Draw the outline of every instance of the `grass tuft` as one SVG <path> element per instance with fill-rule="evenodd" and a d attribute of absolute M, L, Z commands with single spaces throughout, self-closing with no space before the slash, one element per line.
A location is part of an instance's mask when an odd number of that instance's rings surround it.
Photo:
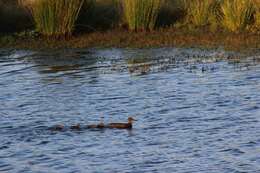
<path fill-rule="evenodd" d="M 250 23 L 252 21 L 253 13 L 254 15 L 253 1 L 251 0 L 223 0 L 221 7 L 221 11 L 223 16 L 222 21 L 223 26 L 228 30 L 232 32 L 240 32 L 246 29 L 246 28 Z"/>
<path fill-rule="evenodd" d="M 217 0 L 183 0 L 185 10 L 187 14 L 186 18 L 186 22 L 191 23 L 195 26 L 198 27 L 202 27 L 207 25 L 211 22 L 210 21 L 212 14 L 212 10 L 213 6 L 216 1 Z"/>
<path fill-rule="evenodd" d="M 84 2 L 84 0 L 36 0 L 38 1 L 32 0 L 24 0 L 19 3 L 25 4 L 24 5 L 29 8 L 36 25 L 36 30 L 45 36 L 50 37 L 59 37 L 70 36 L 72 33 L 74 29 L 75 23 L 78 17 L 81 8 Z"/>
<path fill-rule="evenodd" d="M 159 12 L 160 9 L 164 1 L 165 0 L 122 0 L 123 11 L 127 25 L 128 25 L 129 30 L 136 31 L 138 31 L 153 30 L 155 26 Z"/>
<path fill-rule="evenodd" d="M 258 30 L 260 30 L 260 0 L 254 0 L 255 14 L 254 18 L 255 16 L 255 25 Z"/>

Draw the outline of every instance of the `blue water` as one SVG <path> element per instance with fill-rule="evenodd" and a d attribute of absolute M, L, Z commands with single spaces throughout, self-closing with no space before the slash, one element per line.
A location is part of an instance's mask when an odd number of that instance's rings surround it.
<path fill-rule="evenodd" d="M 32 172 L 55 173 L 87 172 L 92 173 L 140 173 L 144 172 L 187 173 L 231 173 L 260 172 L 260 53 L 248 54 L 226 51 L 219 49 L 213 50 L 174 48 L 163 48 L 161 49 L 84 49 L 46 51 L 0 50 L 0 172 L 21 172 L 28 173 Z M 132 116 L 138 120 L 131 131 L 114 129 L 53 132 L 47 129 L 59 123 L 68 126 L 79 123 L 83 125 L 99 122 L 102 116 L 105 122 L 125 122 L 128 116 Z"/>

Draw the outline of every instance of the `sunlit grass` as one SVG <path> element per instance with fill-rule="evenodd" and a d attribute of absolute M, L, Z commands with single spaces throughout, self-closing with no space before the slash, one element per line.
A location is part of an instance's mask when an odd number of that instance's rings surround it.
<path fill-rule="evenodd" d="M 253 1 L 251 0 L 223 0 L 221 7 L 221 11 L 223 15 L 222 22 L 223 26 L 228 30 L 234 32 L 240 32 L 246 29 L 246 28 L 250 23 L 252 19 L 253 13 L 254 15 Z"/>
<path fill-rule="evenodd" d="M 260 31 L 260 10 L 257 11 L 259 12 L 255 14 L 255 25 Z"/>
<path fill-rule="evenodd" d="M 127 25 L 128 23 L 128 28 L 133 31 L 153 30 L 155 26 L 157 19 L 159 11 L 164 0 L 122 0 L 123 12 Z"/>
<path fill-rule="evenodd" d="M 29 8 L 35 22 L 36 30 L 47 36 L 60 37 L 66 35 L 71 35 L 75 28 L 75 23 L 77 19 L 77 31 L 82 32 L 103 31 L 111 29 L 123 28 L 127 28 L 132 31 L 139 31 L 154 30 L 156 28 L 160 29 L 164 27 L 182 28 L 184 32 L 210 31 L 217 32 L 231 31 L 232 32 L 253 32 L 260 33 L 260 0 L 18 0 L 20 3 Z M 4 30 L 10 30 L 11 27 L 15 31 L 19 21 L 12 18 L 18 10 L 13 10 L 14 8 L 3 7 L 0 11 L 4 15 L 0 16 L 3 22 L 2 27 L 8 28 Z M 15 27 L 9 25 L 10 21 L 15 24 Z M 12 2 L 7 0 L 3 1 L 0 0 L 0 4 L 3 2 Z M 20 12 L 22 15 L 27 13 Z M 11 14 L 6 15 L 7 12 Z M 24 21 L 22 24 L 26 24 Z"/>
<path fill-rule="evenodd" d="M 46 36 L 56 37 L 60 37 L 69 36 L 71 35 L 74 29 L 75 23 L 78 17 L 81 8 L 84 2 L 84 0 L 36 0 L 38 1 L 32 0 L 24 0 L 22 3 L 30 9 L 32 15 L 35 22 L 36 28 L 37 31 Z"/>
<path fill-rule="evenodd" d="M 193 24 L 195 26 L 200 26 L 198 27 L 204 26 L 209 24 L 211 19 L 212 11 L 213 6 L 216 1 L 217 0 L 183 0 L 183 4 L 186 12 L 186 22 L 189 23 Z"/>
<path fill-rule="evenodd" d="M 260 30 L 260 0 L 254 0 L 253 4 L 254 2 L 255 13 L 255 17 L 254 15 L 255 19 L 255 25 L 258 30 Z"/>

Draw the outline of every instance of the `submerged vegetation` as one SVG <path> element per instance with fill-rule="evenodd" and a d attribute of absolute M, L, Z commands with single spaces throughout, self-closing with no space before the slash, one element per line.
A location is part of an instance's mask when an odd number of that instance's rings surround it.
<path fill-rule="evenodd" d="M 190 43 L 201 42 L 201 36 L 206 39 L 212 37 L 212 34 L 219 35 L 220 39 L 214 39 L 204 40 L 203 43 L 215 41 L 219 43 L 226 37 L 224 43 L 236 44 L 226 40 L 230 37 L 233 41 L 235 37 L 239 37 L 240 42 L 244 38 L 251 38 L 246 44 L 253 43 L 252 47 L 259 47 L 260 23 L 260 0 L 54 0 L 0 0 L 0 34 L 0 45 L 13 42 L 19 40 L 32 40 L 42 42 L 46 37 L 55 39 L 71 36 L 68 44 L 75 45 L 72 47 L 78 47 L 78 43 L 89 47 L 91 43 L 93 46 L 104 45 L 120 46 L 141 45 L 147 46 L 159 45 L 166 46 L 180 43 L 182 46 L 185 41 Z M 11 27 L 16 33 L 7 36 L 1 36 L 5 30 L 11 31 Z M 22 23 L 24 26 L 17 30 L 16 25 L 9 23 L 16 23 L 19 27 Z M 94 35 L 103 40 L 94 39 Z M 190 42 L 190 37 L 196 40 Z M 24 17 L 17 18 L 17 14 Z M 8 6 L 7 4 L 12 4 L 12 7 Z M 139 39 L 134 37 L 138 35 Z M 19 20 L 22 18 L 27 20 Z M 76 38 L 83 36 L 82 38 Z M 252 41 L 254 37 L 255 41 Z"/>

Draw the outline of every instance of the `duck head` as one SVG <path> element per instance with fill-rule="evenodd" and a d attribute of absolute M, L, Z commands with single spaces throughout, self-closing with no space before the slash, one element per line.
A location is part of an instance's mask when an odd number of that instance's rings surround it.
<path fill-rule="evenodd" d="M 135 121 L 138 121 L 136 120 L 132 117 L 129 117 L 128 119 L 128 123 L 131 124 Z"/>

